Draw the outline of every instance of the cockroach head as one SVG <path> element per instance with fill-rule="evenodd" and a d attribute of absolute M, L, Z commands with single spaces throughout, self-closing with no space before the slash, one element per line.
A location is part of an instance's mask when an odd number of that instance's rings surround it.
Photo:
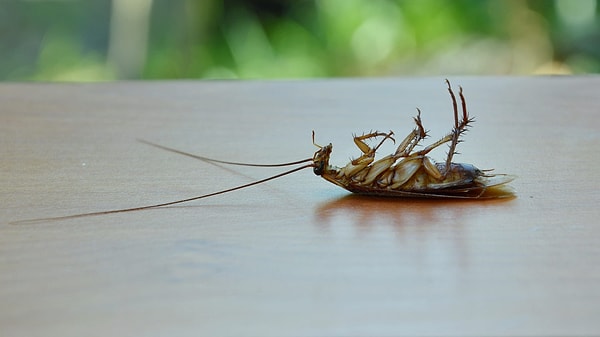
<path fill-rule="evenodd" d="M 330 155 L 332 151 L 332 145 L 331 143 L 325 146 L 319 146 L 319 150 L 315 152 L 313 159 L 313 171 L 316 175 L 321 176 L 329 165 L 329 161 Z"/>

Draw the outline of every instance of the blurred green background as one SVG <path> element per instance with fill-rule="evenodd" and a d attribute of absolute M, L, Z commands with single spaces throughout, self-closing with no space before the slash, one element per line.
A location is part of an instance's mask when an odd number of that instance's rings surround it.
<path fill-rule="evenodd" d="M 293 1 L 257 0 L 0 0 L 0 81 L 99 81 L 125 79 L 227 78 L 287 78 L 427 75 L 600 73 L 600 25 L 598 0 L 411 0 L 299 0 Z"/>

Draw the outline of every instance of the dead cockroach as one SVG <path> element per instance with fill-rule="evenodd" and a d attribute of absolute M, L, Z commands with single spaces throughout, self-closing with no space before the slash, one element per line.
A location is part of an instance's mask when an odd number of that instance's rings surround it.
<path fill-rule="evenodd" d="M 457 146 L 461 141 L 461 137 L 475 120 L 469 117 L 461 86 L 459 92 L 462 110 L 460 115 L 456 98 L 449 81 L 446 80 L 447 88 L 452 100 L 454 116 L 454 126 L 446 136 L 418 151 L 413 151 L 428 135 L 422 123 L 419 108 L 414 119 L 416 127 L 402 140 L 394 153 L 375 161 L 375 153 L 386 140 L 394 141 L 393 132 L 373 132 L 354 137 L 354 142 L 363 154 L 341 168 L 331 165 L 329 161 L 332 150 L 332 144 L 322 146 L 315 144 L 315 132 L 312 133 L 312 142 L 318 149 L 312 158 L 281 164 L 252 164 L 218 160 L 195 155 L 142 140 L 139 141 L 152 146 L 205 161 L 222 164 L 261 167 L 279 167 L 309 163 L 270 177 L 239 186 L 199 196 L 158 204 L 129 208 L 49 218 L 20 221 L 25 222 L 63 219 L 87 216 L 136 211 L 173 205 L 209 197 L 241 189 L 266 182 L 311 167 L 315 174 L 336 185 L 358 194 L 404 198 L 446 198 L 473 199 L 498 197 L 498 195 L 485 196 L 490 188 L 506 184 L 515 178 L 511 175 L 490 173 L 491 170 L 481 170 L 470 164 L 452 162 Z M 449 143 L 449 150 L 445 162 L 435 162 L 426 155 L 433 150 L 445 143 Z M 366 140 L 381 137 L 381 141 L 374 147 L 367 146 Z"/>

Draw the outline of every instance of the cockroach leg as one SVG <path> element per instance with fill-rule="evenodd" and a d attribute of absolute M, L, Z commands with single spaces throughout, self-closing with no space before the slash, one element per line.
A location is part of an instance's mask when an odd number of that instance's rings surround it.
<path fill-rule="evenodd" d="M 371 133 L 353 137 L 354 142 L 359 149 L 363 152 L 363 156 L 368 155 L 374 154 L 377 149 L 389 138 L 393 140 L 392 136 L 394 132 L 385 133 L 376 131 Z M 365 140 L 377 137 L 384 136 L 383 140 L 379 143 L 376 147 L 372 148 L 367 144 L 366 145 Z"/>
<path fill-rule="evenodd" d="M 392 130 L 388 133 L 378 132 L 374 132 L 360 136 L 354 136 L 354 141 L 357 146 L 363 153 L 361 156 L 351 161 L 353 165 L 359 165 L 367 162 L 370 163 L 373 159 L 378 148 L 388 139 L 394 140 Z M 385 136 L 376 146 L 372 148 L 367 144 L 366 145 L 365 140 L 372 138 L 378 137 L 381 136 Z"/>
<path fill-rule="evenodd" d="M 468 114 L 466 105 L 466 101 L 463 95 L 463 90 L 462 86 L 459 86 L 459 94 L 461 101 L 462 108 L 463 114 L 463 121 L 470 121 Z"/>
<path fill-rule="evenodd" d="M 350 176 L 354 176 L 358 172 L 362 170 L 366 167 L 373 163 L 377 149 L 388 139 L 395 141 L 393 137 L 393 132 L 385 133 L 376 131 L 371 133 L 360 136 L 354 136 L 354 141 L 357 146 L 363 153 L 360 157 L 352 160 L 344 167 L 339 170 L 343 175 Z M 379 137 L 380 136 L 384 137 L 375 147 L 371 147 L 364 141 L 371 138 Z"/>
<path fill-rule="evenodd" d="M 458 118 L 457 103 L 456 98 L 451 88 L 451 87 L 450 83 L 448 79 L 446 79 L 447 89 L 452 99 L 454 115 L 455 124 L 455 128 L 458 128 Z"/>
<path fill-rule="evenodd" d="M 401 142 L 394 154 L 394 158 L 408 157 L 416 145 L 422 140 L 427 137 L 427 132 L 424 128 L 420 117 L 421 111 L 417 108 L 418 113 L 414 120 L 416 124 L 416 128 Z"/>
<path fill-rule="evenodd" d="M 315 132 L 316 131 L 312 130 L 312 142 L 314 146 L 320 149 L 324 148 L 322 147 L 324 146 L 318 145 L 315 141 Z"/>
<path fill-rule="evenodd" d="M 416 117 L 414 117 L 414 120 L 417 126 L 417 130 L 414 131 L 417 132 L 418 130 L 418 134 L 420 139 L 419 140 L 425 139 L 427 135 L 427 131 L 424 128 L 422 124 L 421 117 L 421 112 L 419 108 L 417 108 L 417 112 L 418 112 Z"/>
<path fill-rule="evenodd" d="M 450 87 L 447 89 L 450 91 L 453 101 L 454 112 L 455 120 L 455 127 L 449 135 L 451 136 L 451 142 L 449 148 L 448 154 L 445 165 L 445 175 L 449 171 L 452 161 L 453 155 L 457 153 L 456 148 L 459 142 L 461 142 L 460 137 L 464 132 L 466 132 L 469 125 L 473 120 L 469 118 L 467 109 L 466 105 L 466 101 L 463 95 L 463 89 L 459 85 L 459 96 L 461 100 L 462 112 L 462 118 L 459 123 L 458 116 L 458 109 L 454 95 Z"/>
<path fill-rule="evenodd" d="M 466 105 L 466 101 L 462 92 L 462 87 L 459 87 L 459 96 L 461 100 L 462 112 L 462 118 L 459 119 L 458 105 L 453 91 L 448 80 L 446 80 L 448 87 L 448 91 L 451 97 L 453 105 L 454 121 L 454 127 L 449 134 L 418 152 L 418 155 L 425 155 L 442 144 L 450 142 L 448 154 L 445 163 L 445 171 L 443 174 L 443 178 L 448 174 L 452 161 L 453 155 L 456 154 L 456 146 L 461 142 L 460 137 L 463 133 L 467 131 L 469 126 L 473 119 L 469 117 Z"/>

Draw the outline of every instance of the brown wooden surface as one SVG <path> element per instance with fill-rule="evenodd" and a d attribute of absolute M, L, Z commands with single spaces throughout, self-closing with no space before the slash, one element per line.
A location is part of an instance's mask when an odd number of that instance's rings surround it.
<path fill-rule="evenodd" d="M 600 77 L 543 77 L 539 78 L 451 78 L 454 85 L 462 85 L 476 123 L 460 145 L 457 160 L 519 176 L 513 183 L 515 198 L 489 201 L 399 200 L 356 197 L 306 171 L 245 190 L 179 206 L 129 213 L 15 225 L 10 221 L 136 206 L 195 196 L 265 177 L 281 170 L 216 166 L 136 142 L 140 138 L 202 155 L 240 161 L 277 162 L 308 158 L 315 152 L 310 136 L 315 129 L 318 144 L 334 143 L 333 164 L 342 165 L 360 153 L 351 140 L 352 133 L 393 129 L 399 139 L 411 130 L 415 107 L 421 107 L 423 122 L 435 141 L 452 127 L 451 103 L 442 78 L 243 82 L 173 82 L 84 84 L 0 84 L 0 336 L 149 336 L 496 335 L 600 335 L 600 219 L 599 202 L 600 132 Z M 432 155 L 442 161 L 445 148 Z M 394 151 L 390 143 L 381 153 Z"/>

